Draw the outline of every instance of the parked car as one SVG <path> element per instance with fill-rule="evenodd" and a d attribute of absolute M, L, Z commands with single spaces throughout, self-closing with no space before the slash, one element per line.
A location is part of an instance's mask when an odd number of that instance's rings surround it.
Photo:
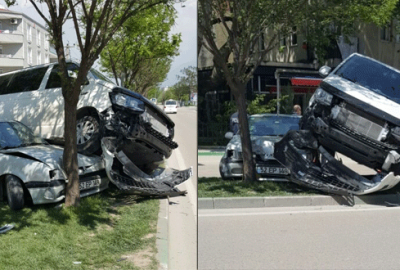
<path fill-rule="evenodd" d="M 18 210 L 24 207 L 26 202 L 30 201 L 34 204 L 42 204 L 59 202 L 65 198 L 65 187 L 67 182 L 66 175 L 62 168 L 63 149 L 61 147 L 50 145 L 39 137 L 34 135 L 30 129 L 21 123 L 13 121 L 2 121 L 0 124 L 0 200 L 6 199 L 10 207 L 14 210 Z M 78 154 L 79 174 L 79 186 L 81 197 L 87 196 L 101 191 L 107 188 L 109 183 L 102 158 L 95 156 L 90 157 Z"/>
<path fill-rule="evenodd" d="M 95 70 L 91 69 L 88 74 L 87 79 L 82 88 L 77 108 L 77 146 L 79 152 L 88 155 L 101 151 L 101 138 L 105 136 L 119 138 L 117 147 L 123 148 L 127 155 L 132 159 L 135 164 L 141 168 L 160 162 L 171 155 L 172 150 L 179 146 L 173 141 L 174 131 L 174 123 L 158 106 L 142 96 L 127 89 L 117 86 Z M 53 63 L 20 70 L 0 75 L 0 118 L 20 121 L 32 129 L 35 134 L 52 142 L 62 142 L 64 137 L 64 101 L 61 91 L 61 79 L 59 73 L 59 67 L 57 63 Z M 68 71 L 71 77 L 75 77 L 79 67 L 79 63 L 68 63 Z"/>
<path fill-rule="evenodd" d="M 361 195 L 390 188 L 397 184 L 400 180 L 400 71 L 373 59 L 359 54 L 352 54 L 331 72 L 330 68 L 325 66 L 320 69 L 320 75 L 326 77 L 313 95 L 300 123 L 301 131 L 288 133 L 286 137 L 276 145 L 274 156 L 290 170 L 292 181 L 328 192 L 332 193 Z M 376 170 L 377 174 L 370 177 L 361 176 L 348 168 L 333 157 L 336 151 L 359 163 Z M 301 158 L 300 152 L 306 150 L 315 154 L 311 159 Z"/>
<path fill-rule="evenodd" d="M 175 114 L 177 113 L 177 109 L 179 105 L 177 101 L 171 99 L 166 101 L 165 101 L 163 109 L 165 113 L 175 113 Z"/>
<path fill-rule="evenodd" d="M 274 150 L 274 144 L 280 140 L 289 130 L 298 130 L 300 117 L 296 115 L 257 114 L 249 116 L 249 123 L 250 135 L 252 143 L 253 154 L 255 154 L 256 166 L 257 172 L 260 176 L 259 180 L 286 181 L 289 174 L 289 170 L 278 162 L 273 156 Z M 219 168 L 222 179 L 237 178 L 242 178 L 243 174 L 243 169 L 242 148 L 240 135 L 227 132 L 226 137 L 230 140 L 226 147 L 226 150 L 220 162 Z"/>

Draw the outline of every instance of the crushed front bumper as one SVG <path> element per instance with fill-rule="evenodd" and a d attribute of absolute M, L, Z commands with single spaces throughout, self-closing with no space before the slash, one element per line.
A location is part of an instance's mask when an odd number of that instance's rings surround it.
<path fill-rule="evenodd" d="M 330 193 L 345 195 L 349 194 L 362 195 L 391 188 L 400 182 L 400 176 L 395 176 L 393 172 L 387 173 L 378 173 L 370 179 L 363 177 L 342 164 L 326 151 L 322 146 L 318 146 L 318 143 L 311 131 L 304 130 L 298 131 L 289 131 L 281 141 L 275 143 L 274 157 L 291 171 L 290 180 L 298 184 Z M 320 162 L 316 162 L 312 160 L 305 158 L 302 152 L 306 151 L 313 152 L 315 157 L 319 157 Z"/>
<path fill-rule="evenodd" d="M 144 196 L 158 196 L 156 197 L 182 195 L 186 194 L 186 191 L 180 191 L 176 186 L 187 180 L 193 175 L 193 171 L 192 167 L 185 170 L 181 170 L 158 168 L 151 174 L 147 174 L 140 169 L 123 151 L 117 149 L 113 143 L 113 140 L 108 138 L 102 138 L 102 144 L 103 156 L 105 161 L 106 171 L 111 182 L 117 186 L 122 191 L 132 194 L 136 194 Z"/>

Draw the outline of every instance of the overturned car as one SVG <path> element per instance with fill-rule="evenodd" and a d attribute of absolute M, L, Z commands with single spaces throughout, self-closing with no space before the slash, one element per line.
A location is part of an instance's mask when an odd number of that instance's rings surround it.
<path fill-rule="evenodd" d="M 325 77 L 311 99 L 303 117 L 300 122 L 300 131 L 290 131 L 280 142 L 275 144 L 274 157 L 291 170 L 291 181 L 331 193 L 361 195 L 391 188 L 400 182 L 400 72 L 393 68 L 368 57 L 358 54 L 352 54 L 330 73 L 330 67 L 321 67 L 320 75 Z M 375 170 L 376 174 L 368 177 L 360 175 L 344 165 L 338 160 L 334 158 L 336 152 L 340 153 L 359 163 Z M 309 155 L 301 155 L 305 150 Z"/>

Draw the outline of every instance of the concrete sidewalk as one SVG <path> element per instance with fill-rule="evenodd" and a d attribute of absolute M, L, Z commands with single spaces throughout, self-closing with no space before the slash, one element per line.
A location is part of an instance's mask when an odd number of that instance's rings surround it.
<path fill-rule="evenodd" d="M 285 207 L 308 206 L 318 206 L 341 205 L 353 206 L 363 204 L 383 205 L 392 206 L 400 206 L 400 194 L 370 194 L 372 195 L 356 196 L 323 195 L 309 196 L 290 196 L 268 197 L 235 197 L 223 198 L 225 197 L 217 198 L 198 198 L 198 209 L 212 209 L 235 208 L 247 208 L 270 207 Z"/>

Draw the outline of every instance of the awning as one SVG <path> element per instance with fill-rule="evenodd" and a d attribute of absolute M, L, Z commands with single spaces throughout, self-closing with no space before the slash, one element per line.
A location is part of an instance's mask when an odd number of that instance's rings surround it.
<path fill-rule="evenodd" d="M 314 87 L 318 87 L 322 80 L 321 78 L 317 78 L 299 77 L 294 77 L 290 79 L 292 86 L 303 86 Z"/>

